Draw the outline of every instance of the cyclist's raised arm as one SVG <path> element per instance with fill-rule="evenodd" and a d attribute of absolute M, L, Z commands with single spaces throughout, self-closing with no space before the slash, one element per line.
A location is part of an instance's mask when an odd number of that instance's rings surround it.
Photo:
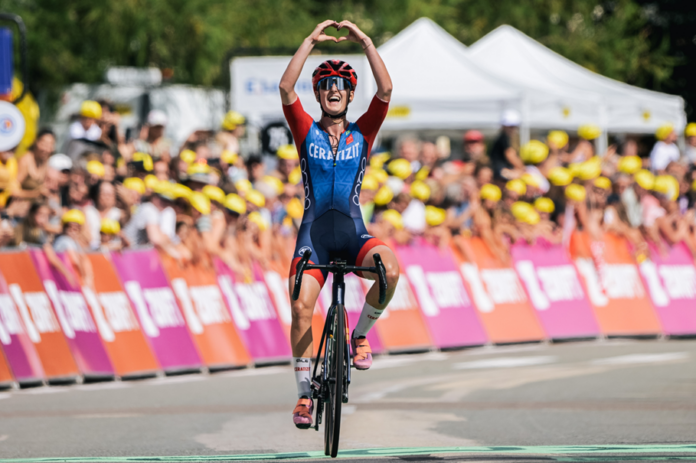
<path fill-rule="evenodd" d="M 294 89 L 296 83 L 299 77 L 306 60 L 314 46 L 317 42 L 331 41 L 338 42 L 337 38 L 325 34 L 324 30 L 329 27 L 339 27 L 335 20 L 327 20 L 317 25 L 312 33 L 303 42 L 291 60 L 287 68 L 282 77 L 279 85 L 282 103 L 285 105 L 290 105 L 296 101 L 297 95 Z"/>
<path fill-rule="evenodd" d="M 393 85 L 386 67 L 371 39 L 354 24 L 349 21 L 345 20 L 338 24 L 338 30 L 344 27 L 349 30 L 348 36 L 339 38 L 338 41 L 348 40 L 361 44 L 365 53 L 377 84 L 377 91 L 376 95 L 382 100 L 386 102 L 390 101 Z"/>

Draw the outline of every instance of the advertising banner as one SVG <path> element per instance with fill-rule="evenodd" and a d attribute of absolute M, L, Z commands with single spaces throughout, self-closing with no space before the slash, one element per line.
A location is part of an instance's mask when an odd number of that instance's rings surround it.
<path fill-rule="evenodd" d="M 450 249 L 441 249 L 423 242 L 408 246 L 397 246 L 396 251 L 401 263 L 402 268 L 418 301 L 424 319 L 428 327 L 433 343 L 440 348 L 474 345 L 480 345 L 487 342 L 488 338 L 472 304 L 454 260 Z"/>
<path fill-rule="evenodd" d="M 510 264 L 503 263 L 500 259 L 492 254 L 483 240 L 479 238 L 467 238 L 458 236 L 453 247 L 455 257 L 459 259 L 459 268 L 469 288 L 481 319 L 490 340 L 495 343 L 507 343 L 540 340 L 546 337 L 539 321 L 531 306 L 517 274 Z"/>
<path fill-rule="evenodd" d="M 122 287 L 111 261 L 109 254 L 89 254 L 88 258 L 92 266 L 94 274 L 94 291 L 87 287 L 83 287 L 83 293 L 93 313 L 105 347 L 114 366 L 117 375 L 122 376 L 154 372 L 160 368 L 140 328 L 138 320 L 128 299 Z"/>
<path fill-rule="evenodd" d="M 13 377 L 8 364 L 5 358 L 0 351 L 0 384 L 5 385 L 11 384 L 13 381 Z"/>
<path fill-rule="evenodd" d="M 156 251 L 152 250 L 137 250 L 111 254 L 112 261 L 131 303 L 137 314 L 141 328 L 161 366 L 165 370 L 176 370 L 200 368 L 201 360 L 187 328 L 185 319 L 180 310 L 173 292 L 170 287 Z"/>
<path fill-rule="evenodd" d="M 257 362 L 271 362 L 279 360 L 286 360 L 292 356 L 288 339 L 282 328 L 275 308 L 271 300 L 260 265 L 256 264 L 249 270 L 245 280 L 238 279 L 229 267 L 219 259 L 215 259 L 214 263 L 217 275 L 217 281 L 227 303 L 232 319 L 252 358 Z"/>
<path fill-rule="evenodd" d="M 575 267 L 561 245 L 552 245 L 547 242 L 533 244 L 517 243 L 511 247 L 511 253 L 517 273 L 523 283 L 530 301 L 548 336 L 553 339 L 595 336 L 599 334 L 599 328 L 589 302 L 586 297 Z"/>
<path fill-rule="evenodd" d="M 232 322 L 230 314 L 217 283 L 216 275 L 211 262 L 204 262 L 181 264 L 170 257 L 160 255 L 165 269 L 169 277 L 171 285 L 187 320 L 193 339 L 205 364 L 210 367 L 243 366 L 250 363 L 251 359 L 239 335 Z"/>
<path fill-rule="evenodd" d="M 586 294 L 593 308 L 602 333 L 609 335 L 633 335 L 660 334 L 661 327 L 655 311 L 644 287 L 637 267 L 628 249 L 626 240 L 613 234 L 604 234 L 602 241 L 592 241 L 588 233 L 575 231 L 570 239 L 570 251 L 583 282 Z"/>
<path fill-rule="evenodd" d="M 670 247 L 666 245 L 668 252 L 664 253 L 654 245 L 650 244 L 650 258 L 639 264 L 640 272 L 661 323 L 665 335 L 688 335 L 696 333 L 696 269 L 690 252 L 685 243 L 680 243 Z"/>
<path fill-rule="evenodd" d="M 51 306 L 51 302 L 45 292 L 43 284 L 35 268 L 28 251 L 0 253 L 0 272 L 4 276 L 8 291 L 20 315 L 24 331 L 33 345 L 42 365 L 44 373 L 47 379 L 60 379 L 71 378 L 79 375 L 79 371 L 63 333 L 59 322 Z M 25 351 L 29 356 L 28 361 L 32 363 L 30 351 Z M 32 369 L 35 373 L 38 369 L 35 364 Z"/>

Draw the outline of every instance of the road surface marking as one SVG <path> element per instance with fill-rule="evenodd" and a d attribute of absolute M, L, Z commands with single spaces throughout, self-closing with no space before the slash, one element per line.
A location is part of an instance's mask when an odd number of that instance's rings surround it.
<path fill-rule="evenodd" d="M 675 361 L 688 359 L 690 355 L 686 352 L 674 352 L 670 353 L 648 354 L 632 354 L 595 360 L 590 363 L 597 365 L 610 365 L 633 364 L 638 364 L 655 363 Z"/>
<path fill-rule="evenodd" d="M 554 356 L 533 356 L 531 357 L 501 357 L 489 359 L 466 362 L 458 363 L 452 365 L 452 369 L 477 369 L 500 368 L 510 368 L 528 366 L 539 365 L 553 363 L 558 359 Z"/>

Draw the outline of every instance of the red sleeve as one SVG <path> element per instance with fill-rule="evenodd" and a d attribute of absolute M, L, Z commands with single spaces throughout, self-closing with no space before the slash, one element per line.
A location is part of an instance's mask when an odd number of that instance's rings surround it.
<path fill-rule="evenodd" d="M 293 136 L 298 152 L 301 151 L 301 147 L 312 125 L 313 121 L 312 117 L 307 113 L 304 110 L 298 96 L 295 102 L 289 105 L 283 105 L 283 111 Z"/>
<path fill-rule="evenodd" d="M 379 99 L 375 94 L 365 114 L 360 117 L 356 123 L 367 143 L 370 150 L 380 128 L 388 112 L 389 103 Z"/>

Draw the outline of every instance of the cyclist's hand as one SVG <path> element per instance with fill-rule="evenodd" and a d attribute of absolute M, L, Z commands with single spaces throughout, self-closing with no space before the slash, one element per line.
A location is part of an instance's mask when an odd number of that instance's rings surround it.
<path fill-rule="evenodd" d="M 327 20 L 317 25 L 315 29 L 309 37 L 313 43 L 321 42 L 330 41 L 338 42 L 339 41 L 336 37 L 330 36 L 325 34 L 325 29 L 332 27 L 339 28 L 337 22 L 333 20 Z"/>
<path fill-rule="evenodd" d="M 338 42 L 344 41 L 346 40 L 358 43 L 362 43 L 364 39 L 368 38 L 366 34 L 361 31 L 355 24 L 347 20 L 345 20 L 337 25 L 337 29 L 340 30 L 345 27 L 350 33 L 346 36 L 338 38 Z"/>

